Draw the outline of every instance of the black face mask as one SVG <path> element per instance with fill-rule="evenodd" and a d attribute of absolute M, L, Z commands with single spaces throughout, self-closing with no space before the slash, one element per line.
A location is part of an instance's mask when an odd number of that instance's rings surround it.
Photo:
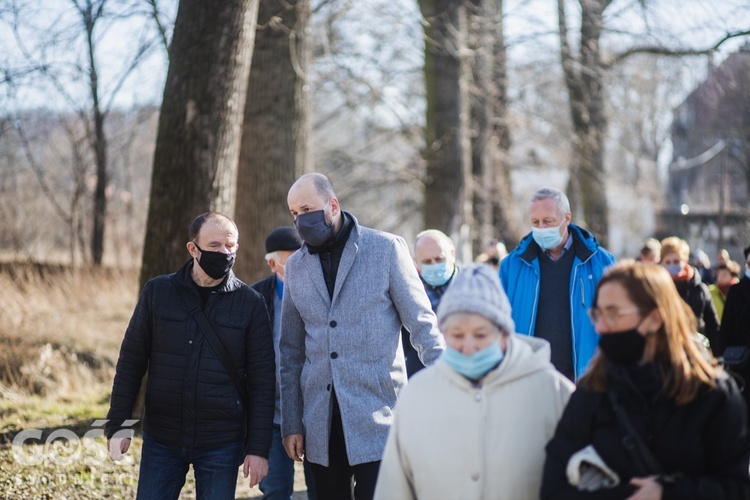
<path fill-rule="evenodd" d="M 325 217 L 325 209 L 313 211 L 298 215 L 295 221 L 295 225 L 300 236 L 307 244 L 313 247 L 320 247 L 332 238 L 333 232 L 333 225 L 326 222 Z"/>
<path fill-rule="evenodd" d="M 629 330 L 600 335 L 599 342 L 599 349 L 605 354 L 607 358 L 617 363 L 626 364 L 635 364 L 642 360 L 645 347 L 646 339 L 642 334 L 638 334 L 637 327 Z"/>
<path fill-rule="evenodd" d="M 199 265 L 208 276 L 216 280 L 224 278 L 232 268 L 235 261 L 236 253 L 232 253 L 226 254 L 221 252 L 203 251 L 196 243 L 195 245 L 201 253 L 200 257 L 198 260 Z"/>

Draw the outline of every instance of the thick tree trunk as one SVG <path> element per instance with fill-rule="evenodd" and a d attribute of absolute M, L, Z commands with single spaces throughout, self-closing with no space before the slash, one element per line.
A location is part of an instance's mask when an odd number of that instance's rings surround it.
<path fill-rule="evenodd" d="M 604 142 L 607 126 L 603 92 L 604 66 L 602 62 L 599 41 L 602 33 L 604 12 L 611 0 L 580 0 L 582 14 L 580 52 L 577 57 L 571 52 L 565 18 L 564 0 L 558 0 L 559 30 L 561 46 L 561 56 L 574 131 L 573 154 L 568 189 L 574 220 L 585 225 L 594 232 L 602 244 L 606 245 L 608 237 L 608 207 L 606 197 L 604 154 Z"/>
<path fill-rule="evenodd" d="M 242 121 L 259 0 L 226 0 L 219 2 L 206 2 L 202 0 L 182 0 L 179 5 L 170 52 L 170 64 L 166 82 L 155 149 L 150 201 L 141 274 L 141 285 L 155 275 L 173 271 L 187 260 L 186 245 L 188 226 L 194 217 L 212 209 L 233 217 L 235 205 L 237 168 Z"/>
<path fill-rule="evenodd" d="M 516 219 L 516 208 L 512 194 L 509 154 L 510 144 L 510 133 L 507 124 L 507 70 L 503 23 L 503 0 L 477 0 L 475 4 L 475 16 L 471 25 L 475 56 L 474 69 L 475 93 L 472 102 L 472 115 L 474 128 L 472 154 L 474 181 L 474 212 L 476 229 L 473 241 L 474 253 L 482 250 L 491 239 L 499 239 L 514 247 L 517 242 L 519 229 Z"/>
<path fill-rule="evenodd" d="M 310 0 L 261 0 L 259 12 L 252 67 L 244 116 L 244 125 L 238 173 L 238 198 L 236 212 L 241 241 L 235 272 L 243 281 L 252 282 L 268 274 L 269 269 L 264 259 L 265 251 L 264 242 L 267 235 L 277 226 L 293 224 L 286 200 L 288 189 L 299 175 L 312 169 L 310 91 L 307 79 L 310 57 L 309 32 Z"/>
<path fill-rule="evenodd" d="M 439 229 L 452 237 L 457 244 L 459 259 L 469 258 L 467 247 L 468 228 L 472 226 L 471 181 L 471 156 L 469 132 L 470 111 L 468 81 L 470 75 L 465 55 L 467 44 L 467 28 L 466 9 L 462 2 L 450 0 L 419 0 L 420 9 L 425 20 L 425 61 L 424 72 L 427 102 L 426 139 L 425 159 L 427 163 L 425 183 L 425 200 L 424 215 L 425 227 Z"/>

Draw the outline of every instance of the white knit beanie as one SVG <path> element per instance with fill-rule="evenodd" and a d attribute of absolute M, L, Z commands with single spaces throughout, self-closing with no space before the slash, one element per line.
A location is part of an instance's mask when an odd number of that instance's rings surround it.
<path fill-rule="evenodd" d="M 498 326 L 507 333 L 515 333 L 515 326 L 511 314 L 511 309 L 509 301 L 503 289 L 497 273 L 493 268 L 485 264 L 476 265 L 472 264 L 461 268 L 458 274 L 441 299 L 437 311 L 439 325 L 442 331 L 444 320 L 450 315 L 456 313 L 474 313 L 484 316 Z"/>

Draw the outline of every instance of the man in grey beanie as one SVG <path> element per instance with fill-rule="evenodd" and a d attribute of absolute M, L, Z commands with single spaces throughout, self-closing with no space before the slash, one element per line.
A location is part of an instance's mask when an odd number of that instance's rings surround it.
<path fill-rule="evenodd" d="M 554 433 L 558 421 L 574 387 L 550 362 L 549 344 L 544 340 L 515 334 L 510 305 L 496 273 L 489 265 L 470 265 L 462 270 L 442 298 L 437 312 L 439 325 L 446 342 L 446 350 L 438 361 L 415 375 L 403 391 L 395 412 L 395 420 L 390 432 L 382 461 L 375 494 L 375 499 L 410 498 L 494 498 L 537 499 L 540 491 L 546 444 Z"/>

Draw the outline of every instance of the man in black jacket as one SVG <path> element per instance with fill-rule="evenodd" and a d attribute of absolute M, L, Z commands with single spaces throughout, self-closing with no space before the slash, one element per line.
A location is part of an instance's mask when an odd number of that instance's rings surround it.
<path fill-rule="evenodd" d="M 276 392 L 272 446 L 270 450 L 268 475 L 259 483 L 265 498 L 291 498 L 294 490 L 294 462 L 287 454 L 284 448 L 281 433 L 280 392 L 279 381 L 279 343 L 281 331 L 281 310 L 286 260 L 301 247 L 303 243 L 296 229 L 290 226 L 282 226 L 273 230 L 265 239 L 266 261 L 272 271 L 271 275 L 251 285 L 257 291 L 264 297 L 273 333 L 274 348 L 276 356 Z M 308 499 L 314 500 L 314 492 L 309 462 L 305 461 L 304 467 Z"/>
<path fill-rule="evenodd" d="M 177 499 L 190 464 L 194 467 L 197 498 L 234 499 L 238 466 L 243 463 L 243 472 L 253 488 L 267 474 L 272 433 L 275 369 L 272 334 L 263 298 L 231 272 L 238 246 L 238 232 L 233 220 L 219 213 L 204 213 L 191 223 L 187 250 L 193 258 L 174 274 L 158 276 L 145 285 L 123 340 L 114 380 L 107 426 L 108 447 L 114 460 L 129 448 L 130 440 L 122 437 L 124 420 L 130 419 L 143 376 L 148 368 L 142 451 L 137 498 Z M 216 334 L 213 343 L 199 323 L 202 313 Z"/>

